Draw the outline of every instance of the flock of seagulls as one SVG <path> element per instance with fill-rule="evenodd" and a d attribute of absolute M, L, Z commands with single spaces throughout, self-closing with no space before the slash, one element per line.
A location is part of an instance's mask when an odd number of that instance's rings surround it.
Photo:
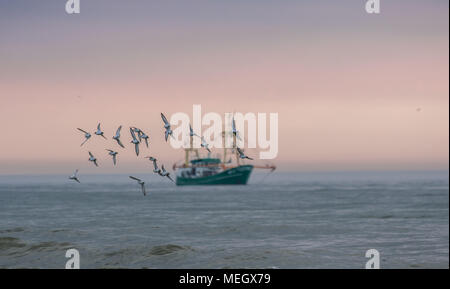
<path fill-rule="evenodd" d="M 130 143 L 134 144 L 136 156 L 139 156 L 140 151 L 139 149 L 139 145 L 144 142 L 147 148 L 149 147 L 149 136 L 140 129 L 136 127 L 129 127 L 131 138 Z M 153 163 L 153 172 L 164 178 L 168 178 L 171 182 L 175 183 L 170 174 L 165 168 L 163 164 L 159 168 L 156 157 L 148 156 L 146 158 Z M 164 135 L 166 143 L 170 135 L 173 139 L 173 132 L 170 124 L 164 114 L 161 112 L 161 117 L 164 124 Z M 203 137 L 201 137 L 194 132 L 191 125 L 189 125 L 190 132 L 189 133 L 191 137 L 195 136 L 201 138 L 201 147 L 205 148 L 210 153 L 209 145 Z M 121 140 L 121 134 L 122 124 L 117 129 L 115 135 L 111 138 L 115 140 L 120 147 L 125 148 Z M 136 181 L 140 185 L 143 195 L 146 196 L 145 182 L 137 177 L 129 176 L 129 178 Z M 88 132 L 80 128 L 76 129 L 83 133 L 84 133 L 84 141 L 79 145 L 82 146 L 93 136 Z M 116 165 L 118 152 L 111 149 L 105 149 L 112 158 L 113 164 Z M 96 167 L 100 167 L 98 161 L 91 151 L 88 151 L 89 156 L 88 161 L 93 163 Z M 101 128 L 101 123 L 98 123 L 97 128 L 94 134 L 107 140 Z M 234 117 L 233 116 L 232 125 L 232 132 L 236 137 L 240 139 L 235 123 Z M 77 168 L 74 173 L 68 179 L 81 183 L 77 175 L 79 170 Z M 253 160 L 253 159 L 245 155 L 241 149 L 237 147 L 237 151 L 241 159 L 246 159 Z"/>

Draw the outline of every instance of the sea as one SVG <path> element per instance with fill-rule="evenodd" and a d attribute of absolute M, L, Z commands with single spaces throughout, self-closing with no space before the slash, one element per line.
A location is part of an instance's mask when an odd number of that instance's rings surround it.
<path fill-rule="evenodd" d="M 365 253 L 371 249 L 377 249 L 380 268 L 449 268 L 449 171 L 407 172 L 324 172 L 313 173 L 276 171 L 272 174 L 253 173 L 247 185 L 227 186 L 175 186 L 170 180 L 149 174 L 136 174 L 146 181 L 148 196 L 143 196 L 137 183 L 124 175 L 79 175 L 81 184 L 69 180 L 67 175 L 28 175 L 0 176 L 0 268 L 64 268 L 67 262 L 66 251 L 70 249 L 79 250 L 80 268 L 268 268 L 276 269 L 293 268 L 364 268 L 369 260 Z"/>

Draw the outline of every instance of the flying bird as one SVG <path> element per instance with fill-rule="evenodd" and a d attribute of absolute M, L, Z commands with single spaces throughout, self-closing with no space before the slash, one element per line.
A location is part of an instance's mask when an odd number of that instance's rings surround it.
<path fill-rule="evenodd" d="M 151 162 L 152 160 L 154 168 L 153 172 L 159 174 L 161 174 L 161 170 L 162 169 L 158 168 L 157 161 L 157 159 L 153 157 L 149 156 L 145 158 L 148 158 Z"/>
<path fill-rule="evenodd" d="M 85 140 L 82 142 L 80 146 L 84 146 L 82 145 L 87 142 L 90 139 L 91 135 L 90 133 L 85 131 L 85 130 L 78 128 L 76 128 L 80 131 L 84 133 Z"/>
<path fill-rule="evenodd" d="M 137 181 L 138 183 L 141 187 L 142 192 L 144 196 L 146 196 L 145 183 L 145 182 L 140 179 L 133 176 L 129 176 L 129 178 L 130 178 Z"/>
<path fill-rule="evenodd" d="M 115 164 L 116 166 L 116 157 L 118 153 L 118 152 L 108 149 L 105 149 L 109 152 L 108 154 L 112 156 L 114 166 Z"/>
<path fill-rule="evenodd" d="M 201 147 L 203 147 L 209 152 L 211 152 L 209 148 L 209 145 L 204 138 L 205 137 L 201 137 Z"/>
<path fill-rule="evenodd" d="M 97 127 L 97 132 L 96 130 L 95 134 L 101 136 L 105 139 L 107 138 L 105 137 L 103 131 L 101 131 L 100 124 L 101 126 L 100 122 Z"/>
<path fill-rule="evenodd" d="M 137 139 L 134 131 L 133 128 L 130 127 L 130 131 L 132 138 L 131 144 L 132 142 L 135 146 L 135 150 L 137 157 L 139 154 L 139 144 L 141 142 Z"/>
<path fill-rule="evenodd" d="M 241 139 L 239 135 L 239 132 L 237 130 L 235 120 L 233 115 L 232 122 L 232 131 L 233 135 L 237 137 L 240 141 Z"/>
<path fill-rule="evenodd" d="M 239 157 L 242 159 L 246 159 L 253 160 L 253 158 L 251 158 L 245 155 L 242 150 L 238 147 L 236 147 L 238 154 L 239 152 Z"/>
<path fill-rule="evenodd" d="M 68 178 L 72 180 L 73 180 L 79 183 L 80 183 L 80 182 L 77 176 L 78 170 L 77 168 L 74 173 Z"/>
<path fill-rule="evenodd" d="M 140 142 L 141 140 L 141 134 L 142 132 L 139 128 L 133 127 L 134 132 L 136 133 L 139 139 Z"/>
<path fill-rule="evenodd" d="M 166 177 L 172 181 L 173 182 L 175 181 L 170 177 L 170 173 L 165 170 L 164 165 L 162 165 L 160 175 L 164 177 Z"/>
<path fill-rule="evenodd" d="M 98 167 L 97 160 L 91 152 L 88 152 L 90 156 L 89 159 L 89 161 L 93 162 L 95 165 L 96 166 Z"/>
<path fill-rule="evenodd" d="M 147 149 L 148 147 L 148 140 L 149 138 L 141 129 L 139 135 L 140 139 L 144 139 Z"/>
<path fill-rule="evenodd" d="M 167 142 L 168 137 L 169 135 L 173 137 L 171 128 L 170 124 L 167 119 L 164 115 L 165 114 L 161 113 L 161 117 L 164 123 L 165 133 L 165 141 Z"/>
<path fill-rule="evenodd" d="M 190 137 L 196 136 L 199 137 L 193 130 L 193 129 L 191 125 L 192 124 L 189 124 L 190 134 L 189 133 Z"/>
<path fill-rule="evenodd" d="M 122 126 L 122 125 L 117 129 L 116 133 L 113 137 L 114 141 L 115 139 L 119 145 L 123 148 L 124 148 L 124 146 L 121 141 L 120 138 L 120 133 Z"/>

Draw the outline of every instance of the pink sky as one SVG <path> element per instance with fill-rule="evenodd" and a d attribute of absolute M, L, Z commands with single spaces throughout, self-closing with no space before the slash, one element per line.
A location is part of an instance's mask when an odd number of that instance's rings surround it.
<path fill-rule="evenodd" d="M 141 155 L 155 154 L 170 167 L 173 162 L 182 159 L 183 153 L 173 149 L 163 141 L 163 129 L 159 113 L 192 112 L 192 104 L 201 104 L 204 112 L 277 112 L 279 116 L 279 155 L 273 162 L 281 169 L 291 169 L 307 171 L 326 170 L 448 169 L 449 111 L 448 2 L 433 2 L 417 5 L 417 10 L 403 11 L 401 7 L 385 5 L 381 15 L 374 16 L 352 6 L 334 7 L 344 14 L 332 14 L 330 6 L 294 6 L 273 12 L 273 2 L 265 1 L 255 12 L 248 7 L 227 6 L 226 14 L 235 21 L 226 22 L 194 9 L 198 15 L 173 9 L 178 6 L 160 7 L 154 18 L 136 11 L 143 2 L 116 12 L 117 8 L 85 5 L 80 16 L 64 15 L 49 1 L 41 11 L 50 17 L 21 16 L 21 7 L 6 7 L 7 16 L 0 14 L 0 35 L 3 39 L 0 48 L 0 120 L 2 124 L 0 159 L 0 173 L 64 173 L 75 168 L 101 173 L 137 171 L 149 168 L 147 161 L 135 157 L 131 145 L 122 151 L 112 142 L 94 136 L 85 148 L 78 147 L 84 137 L 75 129 L 79 127 L 93 131 L 100 120 L 109 139 L 119 124 L 125 126 L 124 141 L 129 144 L 128 126 L 138 126 L 150 134 L 151 148 Z M 119 149 L 119 166 L 114 168 L 104 148 Z M 102 167 L 96 168 L 87 162 L 87 150 L 95 152 Z M 328 16 L 333 18 L 320 21 L 310 15 L 310 22 L 304 19 L 307 7 L 318 17 Z M 220 9 L 199 0 L 211 14 L 218 13 Z M 255 14 L 246 16 L 245 9 Z"/>

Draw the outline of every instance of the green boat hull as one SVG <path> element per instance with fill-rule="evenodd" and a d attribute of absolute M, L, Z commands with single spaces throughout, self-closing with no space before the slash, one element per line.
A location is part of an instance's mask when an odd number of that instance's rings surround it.
<path fill-rule="evenodd" d="M 252 165 L 243 165 L 225 170 L 215 175 L 202 177 L 190 178 L 184 178 L 177 175 L 176 182 L 177 185 L 245 185 L 247 182 L 252 171 L 253 167 Z"/>

